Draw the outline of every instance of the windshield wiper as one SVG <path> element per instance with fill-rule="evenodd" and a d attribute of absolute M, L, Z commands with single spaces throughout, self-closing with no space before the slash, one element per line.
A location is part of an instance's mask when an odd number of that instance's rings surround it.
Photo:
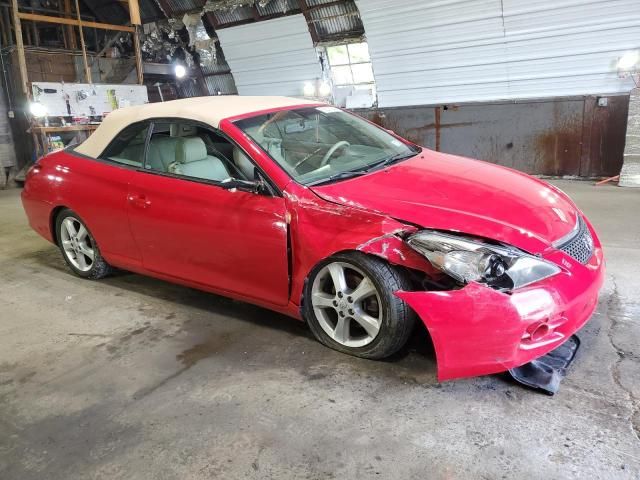
<path fill-rule="evenodd" d="M 366 172 L 370 172 L 375 169 L 379 167 L 385 167 L 392 164 L 405 159 L 415 156 L 418 152 L 410 151 L 409 153 L 405 152 L 402 152 L 372 163 L 366 166 Z"/>
<path fill-rule="evenodd" d="M 415 156 L 418 152 L 411 151 L 409 152 L 402 152 L 391 156 L 383 160 L 374 166 L 387 166 L 399 161 Z"/>
<path fill-rule="evenodd" d="M 330 182 L 335 180 L 344 179 L 350 178 L 363 175 L 368 173 L 368 168 L 362 169 L 349 170 L 345 171 L 336 173 L 326 178 L 322 179 L 306 184 L 306 186 L 314 186 Z"/>

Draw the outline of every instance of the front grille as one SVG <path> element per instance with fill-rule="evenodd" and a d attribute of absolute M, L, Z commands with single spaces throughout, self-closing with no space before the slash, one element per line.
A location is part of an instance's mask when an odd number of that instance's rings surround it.
<path fill-rule="evenodd" d="M 556 247 L 581 263 L 586 264 L 592 256 L 594 248 L 593 238 L 586 224 L 582 218 L 578 216 L 578 226 L 575 235 L 562 244 Z"/>

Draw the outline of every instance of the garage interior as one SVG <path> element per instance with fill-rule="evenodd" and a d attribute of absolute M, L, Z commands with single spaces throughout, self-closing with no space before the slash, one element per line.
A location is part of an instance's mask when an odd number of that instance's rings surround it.
<path fill-rule="evenodd" d="M 639 479 L 640 473 L 640 282 L 637 273 L 640 257 L 640 153 L 640 12 L 636 0 L 495 1 L 333 0 L 16 0 L 0 2 L 2 93 L 0 97 L 0 347 L 0 479 L 143 478 L 436 478 L 576 478 Z M 30 230 L 19 198 L 26 170 L 43 154 L 80 142 L 94 131 L 103 112 L 70 111 L 93 86 L 117 93 L 109 107 L 211 95 L 281 95 L 319 100 L 350 110 L 415 143 L 437 151 L 486 160 L 546 179 L 570 195 L 593 223 L 604 246 L 607 276 L 595 315 L 579 333 L 582 346 L 559 391 L 553 398 L 525 389 L 502 374 L 439 383 L 427 330 L 417 327 L 408 346 L 385 362 L 349 357 L 318 344 L 303 323 L 258 307 L 126 272 L 93 283 L 70 275 L 58 249 Z"/>

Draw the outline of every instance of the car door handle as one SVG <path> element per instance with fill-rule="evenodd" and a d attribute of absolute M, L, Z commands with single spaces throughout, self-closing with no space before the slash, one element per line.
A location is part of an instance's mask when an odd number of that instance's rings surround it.
<path fill-rule="evenodd" d="M 151 204 L 151 203 L 145 195 L 129 195 L 128 198 L 129 203 L 136 207 L 143 208 L 148 208 Z"/>

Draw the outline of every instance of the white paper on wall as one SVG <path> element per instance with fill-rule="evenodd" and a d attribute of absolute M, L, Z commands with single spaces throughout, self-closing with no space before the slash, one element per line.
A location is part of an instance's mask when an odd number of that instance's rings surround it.
<path fill-rule="evenodd" d="M 46 108 L 47 116 L 101 116 L 118 108 L 148 103 L 147 87 L 143 85 L 125 84 L 94 84 L 47 82 L 32 82 L 33 100 L 40 103 Z"/>

